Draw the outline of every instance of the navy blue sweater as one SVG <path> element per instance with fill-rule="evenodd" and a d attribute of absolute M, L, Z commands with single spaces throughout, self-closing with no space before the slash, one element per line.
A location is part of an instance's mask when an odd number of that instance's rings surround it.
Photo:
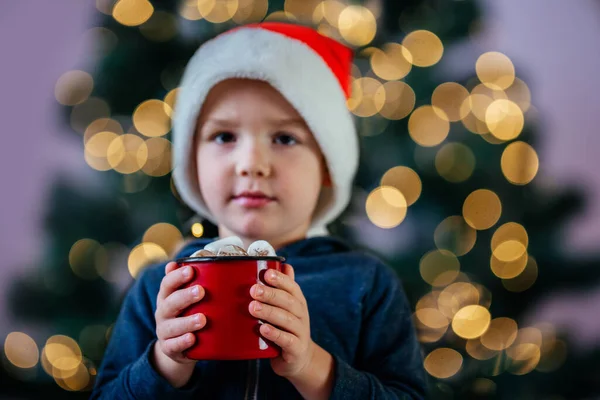
<path fill-rule="evenodd" d="M 344 241 L 331 237 L 314 237 L 295 242 L 280 249 L 276 252 L 294 267 L 296 281 L 303 291 L 309 311 L 312 340 L 331 354 L 334 359 L 334 379 L 331 399 L 423 399 L 426 395 L 426 378 L 420 346 L 416 338 L 409 305 L 400 280 L 394 270 L 373 255 L 351 249 Z M 126 295 L 100 366 L 91 399 L 301 399 L 300 394 L 291 383 L 273 372 L 268 359 L 249 360 L 197 361 L 191 381 L 182 388 L 174 388 L 155 371 L 150 361 L 151 349 L 156 339 L 154 314 L 160 283 L 165 274 L 165 264 L 146 267 Z M 186 257 L 214 239 L 198 239 L 184 247 L 176 257 Z"/>

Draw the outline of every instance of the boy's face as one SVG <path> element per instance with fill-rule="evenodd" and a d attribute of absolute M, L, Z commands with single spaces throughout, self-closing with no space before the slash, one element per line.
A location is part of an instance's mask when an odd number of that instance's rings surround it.
<path fill-rule="evenodd" d="M 329 184 L 329 178 L 317 142 L 299 114 L 280 93 L 267 83 L 248 79 L 229 79 L 218 84 L 209 92 L 199 117 L 196 135 L 197 156 L 196 167 L 200 190 L 206 205 L 218 222 L 220 237 L 235 235 L 243 240 L 246 247 L 255 240 L 268 240 L 276 249 L 288 243 L 304 238 L 309 227 L 322 185 Z M 246 192 L 261 192 L 269 198 L 239 196 Z"/>

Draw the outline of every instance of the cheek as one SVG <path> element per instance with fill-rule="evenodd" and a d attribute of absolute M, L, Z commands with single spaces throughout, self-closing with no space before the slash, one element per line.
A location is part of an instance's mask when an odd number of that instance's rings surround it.
<path fill-rule="evenodd" d="M 225 170 L 217 158 L 211 156 L 211 152 L 198 151 L 196 173 L 202 195 L 207 203 L 211 203 L 211 199 L 217 194 L 225 189 L 226 181 L 224 180 Z"/>

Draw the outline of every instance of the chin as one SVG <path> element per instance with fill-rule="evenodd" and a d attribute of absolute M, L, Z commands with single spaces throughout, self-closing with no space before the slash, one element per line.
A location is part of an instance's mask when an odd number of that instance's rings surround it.
<path fill-rule="evenodd" d="M 243 218 L 243 221 L 233 221 L 233 225 L 240 234 L 246 237 L 260 239 L 264 239 L 272 233 L 272 229 L 265 221 L 255 217 L 251 217 L 249 218 Z"/>

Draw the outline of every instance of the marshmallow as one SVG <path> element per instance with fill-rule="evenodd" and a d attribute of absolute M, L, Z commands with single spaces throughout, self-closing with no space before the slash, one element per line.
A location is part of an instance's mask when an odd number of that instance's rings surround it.
<path fill-rule="evenodd" d="M 243 248 L 243 242 L 239 237 L 235 236 L 230 236 L 212 242 L 204 246 L 204 249 L 212 252 L 217 254 L 220 248 L 226 245 L 235 245 Z"/>
<path fill-rule="evenodd" d="M 252 256 L 276 256 L 276 253 L 273 247 L 267 241 L 263 240 L 257 240 L 251 244 L 248 248 L 248 254 Z"/>

